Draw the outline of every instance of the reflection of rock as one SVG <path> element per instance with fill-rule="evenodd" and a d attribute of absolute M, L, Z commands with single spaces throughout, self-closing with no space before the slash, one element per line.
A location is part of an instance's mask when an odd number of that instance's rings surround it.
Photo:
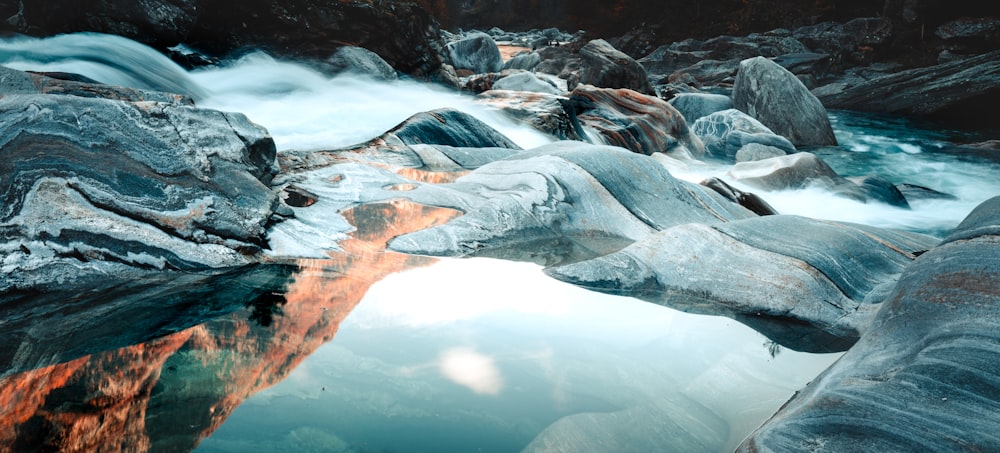
<path fill-rule="evenodd" d="M 708 226 L 697 224 L 680 225 L 650 236 L 617 253 L 591 260 L 548 270 L 553 277 L 599 291 L 632 296 L 686 311 L 729 316 L 748 324 L 783 345 L 799 350 L 827 352 L 845 350 L 865 331 L 884 294 L 883 286 L 891 283 L 916 254 L 929 248 L 936 242 L 933 238 L 857 225 L 818 221 L 792 216 L 769 216 Z"/>
<path fill-rule="evenodd" d="M 103 345 L 114 349 L 62 363 L 0 378 L 0 402 L 6 409 L 0 423 L 0 450 L 98 451 L 126 446 L 163 451 L 189 451 L 220 426 L 245 398 L 284 379 L 306 356 L 335 336 L 339 326 L 373 283 L 398 270 L 429 263 L 430 259 L 383 252 L 385 241 L 398 234 L 438 224 L 456 215 L 453 211 L 400 202 L 361 206 L 344 214 L 358 227 L 355 237 L 343 243 L 347 253 L 330 260 L 305 260 L 298 263 L 300 269 L 284 289 L 287 276 L 261 288 L 262 275 L 244 272 L 238 276 L 253 281 L 253 291 L 269 289 L 284 292 L 285 303 L 267 328 L 250 320 L 250 309 L 219 317 L 220 312 L 206 311 L 205 299 L 246 287 L 223 281 L 217 286 L 205 286 L 185 279 L 176 284 L 188 286 L 187 292 L 151 293 L 190 308 L 189 312 L 172 314 L 169 319 L 184 319 L 189 324 L 162 324 L 160 333 L 177 332 L 131 347 L 107 340 Z M 61 332 L 65 337 L 92 335 L 91 343 L 102 338 L 140 338 L 152 329 L 143 320 L 154 323 L 149 307 L 137 307 L 143 314 L 120 313 L 112 334 L 93 330 L 103 324 L 104 304 L 82 313 L 79 299 L 73 314 L 81 324 L 91 320 L 92 325 L 73 326 L 76 332 Z M 49 354 L 89 353 L 65 344 L 71 349 L 45 351 L 44 357 L 22 356 L 21 369 L 47 364 Z M 37 338 L 21 345 L 4 346 L 5 351 L 25 350 L 39 344 Z M 247 296 L 231 299 L 227 312 L 245 306 Z M 114 292 L 87 295 L 91 297 L 117 297 Z M 163 282 L 155 282 L 157 290 L 164 290 Z M 197 323 L 202 325 L 176 331 Z"/>
<path fill-rule="evenodd" d="M 872 324 L 871 328 L 846 355 L 798 394 L 744 443 L 740 451 L 791 451 L 815 449 L 826 451 L 996 451 L 1000 446 L 995 430 L 1000 423 L 1000 378 L 996 365 L 1000 359 L 1000 324 L 1000 249 L 998 245 L 1000 198 L 994 198 L 977 207 L 942 244 L 923 255 L 907 268 Z"/>

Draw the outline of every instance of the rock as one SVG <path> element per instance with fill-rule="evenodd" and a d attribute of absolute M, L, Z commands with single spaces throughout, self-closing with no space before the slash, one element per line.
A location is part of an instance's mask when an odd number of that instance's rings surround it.
<path fill-rule="evenodd" d="M 336 51 L 326 62 L 329 66 L 329 70 L 334 73 L 341 73 L 345 72 L 365 75 L 377 80 L 396 80 L 397 76 L 396 72 L 388 63 L 375 53 L 364 48 L 353 46 L 344 46 Z"/>
<path fill-rule="evenodd" d="M 431 187 L 422 186 L 406 192 L 405 196 L 418 203 L 460 209 L 467 214 L 444 225 L 400 236 L 390 242 L 389 250 L 435 256 L 482 255 L 541 262 L 547 265 L 610 253 L 657 230 L 689 222 L 720 222 L 751 217 L 751 212 L 725 199 L 710 189 L 675 179 L 652 158 L 613 147 L 590 145 L 577 142 L 558 142 L 482 166 L 451 184 Z"/>
<path fill-rule="evenodd" d="M 843 357 L 785 404 L 781 410 L 743 442 L 739 451 L 771 452 L 809 449 L 825 451 L 948 451 L 969 450 L 990 451 L 1000 449 L 995 427 L 1000 425 L 1000 376 L 995 365 L 1000 359 L 1000 351 L 995 346 L 1000 340 L 1000 198 L 992 198 L 976 208 L 948 238 L 907 267 L 865 335 Z"/>
<path fill-rule="evenodd" d="M 735 155 L 735 160 L 737 163 L 764 160 L 774 157 L 778 157 L 786 155 L 785 150 L 772 146 L 765 145 L 758 143 L 748 143 L 748 144 L 740 148 Z"/>
<path fill-rule="evenodd" d="M 796 75 L 810 75 L 818 79 L 823 77 L 828 71 L 830 64 L 830 55 L 824 53 L 810 52 L 800 52 L 798 53 L 783 54 L 772 59 L 773 62 L 781 66 L 790 72 Z"/>
<path fill-rule="evenodd" d="M 723 95 L 697 92 L 695 93 L 679 93 L 669 100 L 670 104 L 683 114 L 684 118 L 689 124 L 693 124 L 697 119 L 719 111 L 727 110 L 733 108 L 733 103 L 731 97 Z"/>
<path fill-rule="evenodd" d="M 993 17 L 962 17 L 943 24 L 935 30 L 935 35 L 945 40 L 945 52 L 972 55 L 986 52 L 997 49 L 1000 45 L 1000 19 Z M 961 58 L 956 55 L 954 59 Z"/>
<path fill-rule="evenodd" d="M 637 62 L 627 55 L 617 50 L 606 41 L 599 39 L 591 41 L 582 47 L 579 52 L 583 67 L 580 77 L 580 83 L 606 88 L 625 88 L 645 94 L 655 94 L 647 78 L 645 70 Z"/>
<path fill-rule="evenodd" d="M 675 50 L 673 45 L 665 45 L 659 47 L 651 53 L 641 58 L 637 61 L 647 72 L 650 78 L 660 78 L 671 74 L 680 69 L 689 67 L 703 60 L 707 59 L 708 51 L 685 51 Z"/>
<path fill-rule="evenodd" d="M 556 95 L 564 94 L 555 84 L 547 80 L 543 80 L 533 73 L 527 72 L 520 72 L 502 78 L 493 83 L 493 89 L 500 90 L 521 91 L 542 93 Z"/>
<path fill-rule="evenodd" d="M 710 156 L 728 161 L 734 161 L 736 153 L 746 145 L 753 143 L 776 147 L 792 154 L 797 150 L 787 139 L 776 134 L 758 121 L 737 109 L 730 109 L 719 112 L 697 119 L 691 127 L 692 132 L 700 138 L 705 145 L 706 151 Z"/>
<path fill-rule="evenodd" d="M 919 200 L 930 200 L 934 199 L 947 200 L 957 200 L 956 196 L 918 185 L 908 184 L 897 184 L 896 188 L 908 202 Z"/>
<path fill-rule="evenodd" d="M 700 84 L 706 86 L 710 86 L 721 85 L 733 82 L 739 68 L 739 60 L 728 60 L 724 61 L 712 60 L 702 60 L 695 64 L 685 68 L 680 69 L 670 74 L 668 80 L 672 82 L 681 79 L 686 76 L 690 76 Z"/>
<path fill-rule="evenodd" d="M 648 96 L 626 89 L 615 90 L 582 85 L 569 94 L 570 101 L 580 122 L 598 131 L 609 144 L 619 146 L 641 154 L 665 153 L 682 159 L 693 157 L 699 157 L 704 154 L 704 147 L 701 141 L 688 127 L 682 115 L 668 103 L 656 97 Z"/>
<path fill-rule="evenodd" d="M 0 134 L 0 181 L 3 266 L 5 277 L 0 284 L 0 291 L 49 288 L 53 284 L 67 284 L 112 274 L 135 275 L 132 271 L 193 270 L 238 266 L 252 262 L 264 243 L 265 226 L 277 206 L 277 194 L 268 187 L 277 169 L 274 143 L 265 131 L 242 116 L 169 103 L 119 101 L 71 96 L 35 95 L 8 95 L 0 99 L 0 121 L 7 125 Z"/>
<path fill-rule="evenodd" d="M 792 35 L 812 51 L 830 55 L 833 67 L 841 69 L 846 66 L 868 64 L 880 53 L 887 52 L 892 43 L 894 33 L 892 20 L 884 17 L 863 17 L 853 19 L 845 23 L 826 22 L 797 28 Z"/>
<path fill-rule="evenodd" d="M 529 126 L 563 140 L 589 141 L 577 117 L 575 108 L 566 108 L 570 103 L 569 98 L 548 94 L 529 92 L 518 92 L 494 90 L 481 93 L 477 99 L 486 104 L 498 108 L 518 120 L 524 122 Z"/>
<path fill-rule="evenodd" d="M 733 180 L 752 187 L 771 191 L 795 189 L 801 189 L 816 184 L 830 189 L 847 186 L 852 188 L 852 183 L 838 174 L 827 164 L 814 154 L 806 152 L 800 152 L 783 156 L 770 158 L 762 160 L 738 163 L 731 168 L 727 175 Z"/>
<path fill-rule="evenodd" d="M 910 205 L 901 191 L 892 183 L 880 177 L 871 175 L 856 179 L 851 179 L 851 181 L 859 186 L 866 195 L 869 200 L 880 202 L 894 206 L 910 209 Z"/>
<path fill-rule="evenodd" d="M 815 220 L 794 216 L 766 216 L 713 225 L 684 224 L 658 232 L 616 253 L 591 260 L 545 270 L 550 276 L 596 291 L 629 296 L 689 312 L 727 316 L 751 326 L 781 345 L 800 351 L 825 352 L 846 350 L 866 331 L 878 307 L 881 286 L 892 283 L 914 257 L 914 253 L 930 248 L 937 240 L 929 237 L 851 224 Z"/>
<path fill-rule="evenodd" d="M 364 143 L 336 150 L 320 152 L 284 152 L 282 158 L 286 161 L 282 166 L 282 173 L 299 172 L 313 168 L 329 166 L 332 162 L 346 160 L 375 164 L 383 167 L 398 168 L 424 168 L 434 171 L 451 171 L 467 169 L 447 156 L 441 149 L 483 149 L 485 153 L 499 149 L 508 150 L 503 156 L 522 149 L 495 129 L 472 116 L 454 109 L 444 108 L 415 114 L 382 135 Z M 428 147 L 419 145 L 437 145 Z"/>
<path fill-rule="evenodd" d="M 534 70 L 542 61 L 541 56 L 537 51 L 524 54 L 516 55 L 508 60 L 502 67 L 502 70 L 515 69 L 530 71 Z"/>
<path fill-rule="evenodd" d="M 837 143 L 825 109 L 816 97 L 790 72 L 766 58 L 757 57 L 742 61 L 733 89 L 733 101 L 735 108 L 744 112 L 758 120 L 774 132 L 787 138 L 796 146 L 835 146 Z"/>
<path fill-rule="evenodd" d="M 499 72 L 504 65 L 497 45 L 490 36 L 484 33 L 478 32 L 469 35 L 457 41 L 448 44 L 447 48 L 449 52 L 452 64 L 457 70 L 466 69 L 478 74 Z"/>
<path fill-rule="evenodd" d="M 920 115 L 939 114 L 943 118 L 958 112 L 963 119 L 981 110 L 967 110 L 983 103 L 988 103 L 1000 94 L 1000 86 L 995 82 L 1000 76 L 1000 49 L 983 55 L 925 68 L 907 70 L 866 81 L 842 90 L 818 96 L 820 101 L 828 108 Z"/>
<path fill-rule="evenodd" d="M 779 214 L 779 213 L 764 200 L 755 194 L 741 191 L 735 188 L 718 178 L 712 177 L 701 182 L 700 185 L 707 187 L 715 191 L 727 199 L 744 207 L 758 215 L 762 216 Z"/>
<path fill-rule="evenodd" d="M 91 98 L 96 98 L 136 102 L 158 102 L 182 105 L 194 105 L 192 97 L 186 95 L 108 85 L 89 80 L 84 77 L 71 74 L 49 74 L 25 72 L 14 70 L 0 65 L 0 93 L 7 94 L 37 94 L 62 95 Z"/>

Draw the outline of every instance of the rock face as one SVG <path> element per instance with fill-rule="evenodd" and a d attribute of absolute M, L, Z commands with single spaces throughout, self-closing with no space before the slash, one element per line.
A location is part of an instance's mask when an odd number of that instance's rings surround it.
<path fill-rule="evenodd" d="M 679 158 L 701 157 L 704 153 L 704 147 L 701 141 L 688 127 L 682 115 L 668 103 L 655 97 L 643 95 L 634 91 L 623 89 L 604 89 L 582 85 L 569 94 L 570 101 L 580 122 L 598 131 L 609 144 L 619 146 L 641 154 L 665 153 Z"/>
<path fill-rule="evenodd" d="M 627 55 L 617 50 L 606 41 L 599 39 L 589 42 L 581 48 L 579 54 L 583 62 L 583 68 L 580 77 L 580 83 L 607 88 L 625 88 L 645 94 L 655 94 L 647 78 L 646 71 L 637 62 Z"/>
<path fill-rule="evenodd" d="M 973 116 L 981 110 L 975 106 L 988 105 L 1000 95 L 1000 86 L 996 82 L 1000 75 L 1000 50 L 982 55 L 930 67 L 907 70 L 866 81 L 842 90 L 818 95 L 820 101 L 829 108 L 922 115 L 933 114 L 958 114 L 963 118 Z"/>
<path fill-rule="evenodd" d="M 825 109 L 816 97 L 790 72 L 766 58 L 757 57 L 742 61 L 733 88 L 733 101 L 735 108 L 753 117 L 776 133 L 787 138 L 796 146 L 811 146 L 836 145 L 837 143 Z"/>
<path fill-rule="evenodd" d="M 555 278 L 598 291 L 635 297 L 684 311 L 732 317 L 756 329 L 778 343 L 796 350 L 819 352 L 842 351 L 851 346 L 867 328 L 884 293 L 879 288 L 892 283 L 916 254 L 933 246 L 937 241 L 930 237 L 844 223 L 818 221 L 794 216 L 768 216 L 713 225 L 684 224 L 656 233 L 616 253 L 591 260 L 546 270 Z"/>
<path fill-rule="evenodd" d="M 696 120 L 691 128 L 692 132 L 700 138 L 705 145 L 706 152 L 713 157 L 733 162 L 737 153 L 740 149 L 749 144 L 758 144 L 775 147 L 789 153 L 796 152 L 794 145 L 785 138 L 775 133 L 755 119 L 736 109 L 728 109 L 720 112 L 716 112 Z"/>
<path fill-rule="evenodd" d="M 280 57 L 305 58 L 321 61 L 330 57 L 335 50 L 347 44 L 366 48 L 378 54 L 397 70 L 417 76 L 433 75 L 441 67 L 444 48 L 437 25 L 427 12 L 413 3 L 382 0 L 335 2 L 316 0 L 280 2 L 249 1 L 234 9 L 228 0 L 151 0 L 140 2 L 121 0 L 101 0 L 84 4 L 70 0 L 55 0 L 42 2 L 7 1 L 0 5 L 0 9 L 9 14 L 2 23 L 3 30 L 40 36 L 82 31 L 90 31 L 121 35 L 162 49 L 182 43 L 217 56 L 223 56 L 238 49 L 258 48 Z"/>
<path fill-rule="evenodd" d="M 471 34 L 457 41 L 448 44 L 447 47 L 452 65 L 457 69 L 469 70 L 478 74 L 499 72 L 504 65 L 497 45 L 489 35 L 480 32 Z"/>
<path fill-rule="evenodd" d="M 1000 350 L 994 347 L 1000 340 L 1000 198 L 994 198 L 980 205 L 942 244 L 919 257 L 903 274 L 866 334 L 850 351 L 797 395 L 742 444 L 740 451 L 768 452 L 805 450 L 820 451 L 955 451 L 959 450 L 992 451 L 1000 448 L 995 428 L 1000 422 L 1000 373 L 996 365 L 1000 359 Z"/>
<path fill-rule="evenodd" d="M 72 96 L 13 94 L 0 99 L 0 119 L 6 126 L 0 133 L 0 194 L 4 207 L 0 212 L 4 280 L 0 291 L 37 288 L 59 281 L 68 282 L 107 273 L 149 270 L 193 270 L 250 264 L 264 242 L 264 227 L 277 205 L 277 195 L 267 187 L 276 171 L 274 143 L 265 131 L 241 115 L 201 109 L 175 103 L 140 101 L 123 101 Z"/>
<path fill-rule="evenodd" d="M 434 187 L 419 187 L 406 193 L 407 197 L 420 203 L 464 210 L 467 214 L 444 225 L 401 236 L 392 241 L 389 248 L 396 251 L 436 256 L 483 255 L 544 262 L 595 256 L 616 250 L 655 231 L 690 222 L 713 223 L 752 217 L 752 213 L 709 189 L 675 179 L 654 159 L 614 147 L 589 145 L 576 142 L 559 142 L 482 166 L 451 184 Z"/>

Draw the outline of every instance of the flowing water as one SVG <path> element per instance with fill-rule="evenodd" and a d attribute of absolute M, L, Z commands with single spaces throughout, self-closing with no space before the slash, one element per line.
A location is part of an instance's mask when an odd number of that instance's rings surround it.
<path fill-rule="evenodd" d="M 782 350 L 749 328 L 729 319 L 688 314 L 631 299 L 590 292 L 546 278 L 537 265 L 479 258 L 435 260 L 384 252 L 385 239 L 451 219 L 456 213 L 400 201 L 356 208 L 345 216 L 361 227 L 344 245 L 344 253 L 326 260 L 300 260 L 282 289 L 163 336 L 0 374 L 0 450 L 71 447 L 221 451 L 729 451 L 794 393 L 839 357 Z M 459 94 L 414 81 L 380 82 L 357 76 L 327 77 L 303 66 L 252 53 L 216 68 L 186 72 L 151 50 L 117 37 L 76 35 L 47 41 L 20 39 L 0 44 L 0 63 L 19 69 L 74 72 L 109 83 L 191 93 L 201 106 L 244 113 L 271 132 L 280 150 L 335 149 L 377 137 L 413 113 L 450 106 L 474 114 L 527 148 L 552 141 Z M 916 201 L 910 210 L 846 200 L 819 189 L 761 194 L 782 212 L 901 228 L 943 236 L 978 203 L 1000 192 L 996 162 L 949 152 L 949 142 L 980 139 L 965 133 L 924 127 L 894 118 L 835 111 L 831 115 L 841 146 L 813 150 L 845 176 L 880 175 L 894 182 L 921 185 L 954 195 L 954 200 Z M 677 175 L 692 180 L 726 173 L 727 167 L 697 167 Z"/>

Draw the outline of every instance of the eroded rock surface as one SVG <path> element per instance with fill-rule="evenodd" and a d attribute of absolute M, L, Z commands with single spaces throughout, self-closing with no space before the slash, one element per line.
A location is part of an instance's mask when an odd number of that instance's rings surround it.
<path fill-rule="evenodd" d="M 918 258 L 902 275 L 867 332 L 847 354 L 799 393 L 745 442 L 739 451 L 769 452 L 810 450 L 815 451 L 991 451 L 1000 448 L 996 428 L 1000 423 L 1000 350 L 1000 254 L 1000 198 L 994 198 L 980 205 L 943 243 Z"/>

